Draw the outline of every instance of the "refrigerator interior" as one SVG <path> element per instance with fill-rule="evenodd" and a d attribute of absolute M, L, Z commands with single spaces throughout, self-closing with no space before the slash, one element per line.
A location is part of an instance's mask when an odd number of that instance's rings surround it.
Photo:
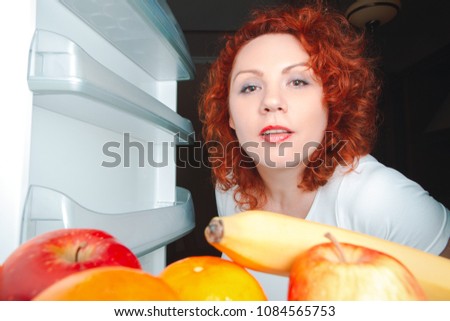
<path fill-rule="evenodd" d="M 36 30 L 29 50 L 28 85 L 33 94 L 29 171 L 26 197 L 23 206 L 23 221 L 21 229 L 21 243 L 48 230 L 73 227 L 98 228 L 111 233 L 138 255 L 144 269 L 152 273 L 158 273 L 165 267 L 165 246 L 191 231 L 195 225 L 193 203 L 189 191 L 176 186 L 175 148 L 177 144 L 188 144 L 194 142 L 192 123 L 176 113 L 177 81 L 193 78 L 193 66 L 183 35 L 164 0 L 141 1 L 87 0 L 38 0 L 36 4 Z"/>

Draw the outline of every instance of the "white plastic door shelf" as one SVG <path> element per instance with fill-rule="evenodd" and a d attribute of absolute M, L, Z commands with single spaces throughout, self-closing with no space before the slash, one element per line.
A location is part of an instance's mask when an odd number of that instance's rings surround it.
<path fill-rule="evenodd" d="M 148 137 L 155 134 L 151 127 L 156 126 L 172 134 L 179 139 L 178 143 L 191 143 L 194 139 L 192 125 L 190 121 L 182 117 L 156 99 L 109 70 L 91 57 L 81 48 L 77 44 L 63 36 L 49 31 L 37 30 L 33 39 L 30 53 L 28 83 L 29 87 L 35 94 L 35 104 L 40 105 L 59 113 L 116 131 L 125 131 L 139 137 Z M 117 114 L 117 111 L 132 115 L 142 120 L 149 122 L 152 126 L 137 127 L 135 122 L 127 123 L 125 119 L 118 114 L 117 117 L 104 117 L 108 115 Z M 81 103 L 78 99 L 74 107 L 69 99 L 64 99 L 64 104 L 52 104 L 60 95 L 73 95 L 93 101 Z M 103 101 L 103 105 L 96 104 Z"/>
<path fill-rule="evenodd" d="M 63 4 L 92 28 L 157 80 L 183 80 L 193 78 L 194 66 L 190 57 L 184 37 L 165 0 L 104 0 L 100 1 L 92 0 L 59 0 Z"/>
<path fill-rule="evenodd" d="M 186 234 L 194 228 L 194 212 L 190 193 L 182 188 L 177 188 L 177 201 L 171 206 L 158 208 L 135 212 L 114 214 L 100 213 L 85 208 L 66 195 L 55 190 L 39 186 L 30 186 L 24 212 L 24 221 L 22 235 L 22 243 L 36 235 L 52 230 L 62 228 L 96 228 L 109 232 L 133 251 L 136 255 L 141 256 L 166 245 Z"/>

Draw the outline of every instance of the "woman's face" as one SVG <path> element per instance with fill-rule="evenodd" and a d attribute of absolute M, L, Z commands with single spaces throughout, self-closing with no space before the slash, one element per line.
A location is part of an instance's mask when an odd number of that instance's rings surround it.
<path fill-rule="evenodd" d="M 327 110 L 323 104 L 323 91 L 321 83 L 307 66 L 309 56 L 300 43 L 294 36 L 287 34 L 267 34 L 258 37 L 243 46 L 237 55 L 231 73 L 229 99 L 230 117 L 229 124 L 235 130 L 240 144 L 257 165 L 275 168 L 295 167 L 301 164 L 307 165 L 309 157 L 316 149 L 324 137 L 327 124 Z"/>

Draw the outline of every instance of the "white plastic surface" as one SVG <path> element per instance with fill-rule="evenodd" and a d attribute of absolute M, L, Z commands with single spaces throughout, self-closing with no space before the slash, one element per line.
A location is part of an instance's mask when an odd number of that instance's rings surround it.
<path fill-rule="evenodd" d="M 19 244 L 21 216 L 28 183 L 28 174 L 31 122 L 32 114 L 31 110 L 32 96 L 28 89 L 24 76 L 27 72 L 27 60 L 30 41 L 34 31 L 34 1 L 0 1 L 0 36 L 4 44 L 8 46 L 8 50 L 4 50 L 1 55 L 0 64 L 1 75 L 0 84 L 2 89 L 0 115 L 0 144 L 2 148 L 0 162 L 0 265 L 12 253 Z"/>
<path fill-rule="evenodd" d="M 44 187 L 43 186 L 30 186 L 25 205 L 23 218 L 22 241 L 23 242 L 39 234 L 59 228 L 97 228 L 110 233 L 128 247 L 138 256 L 142 256 L 170 243 L 191 231 L 195 227 L 193 205 L 190 193 L 182 188 L 177 187 L 177 201 L 171 206 L 160 207 L 136 212 L 111 214 L 95 212 L 84 207 L 66 195 L 58 191 Z"/>

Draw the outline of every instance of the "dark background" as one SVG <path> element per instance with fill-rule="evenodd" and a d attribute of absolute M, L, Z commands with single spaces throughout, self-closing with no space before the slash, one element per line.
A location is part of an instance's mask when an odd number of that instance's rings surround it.
<path fill-rule="evenodd" d="M 373 41 L 373 53 L 381 57 L 384 86 L 384 92 L 379 106 L 382 116 L 378 142 L 373 155 L 381 162 L 396 169 L 421 185 L 435 198 L 450 209 L 450 0 L 403 0 L 400 12 L 391 22 L 381 26 L 369 35 Z M 247 19 L 251 9 L 266 5 L 301 2 L 290 0 L 167 0 L 186 38 L 196 69 L 195 79 L 179 83 L 178 100 L 178 113 L 192 121 L 199 144 L 179 151 L 178 158 L 196 165 L 207 157 L 199 147 L 201 143 L 201 125 L 198 120 L 197 109 L 199 87 L 205 76 L 208 67 L 220 49 L 222 36 L 235 30 Z M 196 218 L 196 227 L 194 231 L 168 246 L 168 263 L 191 255 L 216 255 L 220 254 L 205 241 L 203 232 L 210 219 L 217 214 L 210 169 L 205 166 L 189 166 L 177 169 L 177 185 L 188 188 L 193 196 Z M 344 13 L 354 0 L 323 1 Z"/>

